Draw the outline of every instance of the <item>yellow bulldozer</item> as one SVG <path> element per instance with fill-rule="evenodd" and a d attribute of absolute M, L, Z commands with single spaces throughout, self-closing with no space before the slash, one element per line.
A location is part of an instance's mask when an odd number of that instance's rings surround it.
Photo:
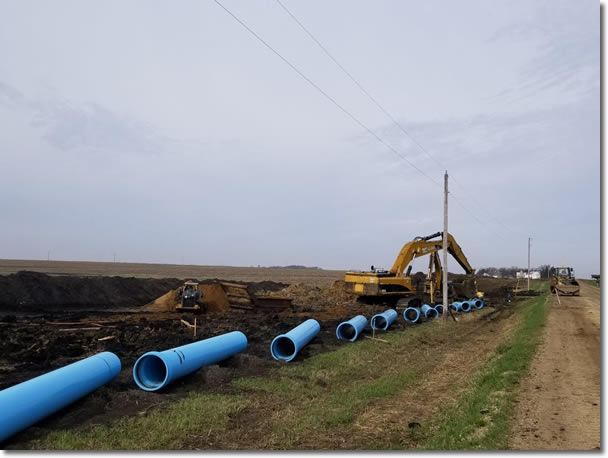
<path fill-rule="evenodd" d="M 575 278 L 574 269 L 571 267 L 565 266 L 561 266 L 556 268 L 550 283 L 550 288 L 552 293 L 557 293 L 561 295 L 580 295 L 580 285 Z"/>
<path fill-rule="evenodd" d="M 202 300 L 203 295 L 199 287 L 199 283 L 194 281 L 186 281 L 183 286 L 176 290 L 176 298 L 177 306 L 174 308 L 178 311 L 201 312 L 205 312 L 206 308 Z"/>
<path fill-rule="evenodd" d="M 438 253 L 443 247 L 443 232 L 438 232 L 425 237 L 417 237 L 403 246 L 390 270 L 375 269 L 372 265 L 371 271 L 356 272 L 352 271 L 346 272 L 345 279 L 347 286 L 365 302 L 381 302 L 391 305 L 407 301 L 409 306 L 419 306 L 429 295 L 431 303 L 434 303 L 437 295 L 440 291 L 443 272 Z M 462 281 L 450 281 L 449 286 L 449 297 L 468 299 L 477 295 L 477 287 L 474 270 L 469 263 L 461 248 L 456 242 L 452 235 L 448 233 L 448 252 L 464 270 L 466 275 Z M 416 258 L 430 255 L 428 271 L 426 277 L 423 281 L 418 281 L 411 276 L 412 263 Z"/>

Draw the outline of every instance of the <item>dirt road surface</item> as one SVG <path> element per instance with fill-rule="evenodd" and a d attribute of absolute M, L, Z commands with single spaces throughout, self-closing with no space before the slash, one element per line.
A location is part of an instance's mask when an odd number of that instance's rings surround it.
<path fill-rule="evenodd" d="M 530 376 L 524 381 L 516 410 L 516 415 L 510 448 L 524 450 L 587 450 L 600 448 L 601 337 L 600 332 L 600 289 L 583 283 L 579 297 L 560 297 L 561 305 L 555 296 L 549 297 L 550 310 L 539 349 L 532 363 Z"/>

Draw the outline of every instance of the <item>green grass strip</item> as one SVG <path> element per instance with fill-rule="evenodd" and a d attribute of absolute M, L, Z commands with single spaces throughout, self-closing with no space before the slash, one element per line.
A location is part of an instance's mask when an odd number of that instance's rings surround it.
<path fill-rule="evenodd" d="M 123 418 L 110 425 L 97 426 L 87 431 L 67 430 L 52 432 L 35 446 L 40 449 L 73 450 L 95 449 L 100 450 L 161 450 L 179 448 L 181 442 L 194 436 L 218 434 L 225 430 L 231 415 L 236 415 L 245 404 L 243 397 L 198 393 L 176 402 L 165 408 L 159 408 L 147 415 Z"/>
<path fill-rule="evenodd" d="M 445 450 L 468 450 L 473 449 L 494 450 L 507 448 L 513 411 L 513 401 L 517 393 L 517 388 L 520 380 L 527 372 L 531 360 L 535 352 L 540 334 L 545 321 L 547 311 L 546 296 L 541 296 L 529 300 L 520 326 L 509 341 L 500 345 L 496 350 L 497 355 L 474 380 L 470 389 L 453 405 L 442 410 L 437 419 L 422 432 L 427 439 L 420 448 L 426 449 Z"/>

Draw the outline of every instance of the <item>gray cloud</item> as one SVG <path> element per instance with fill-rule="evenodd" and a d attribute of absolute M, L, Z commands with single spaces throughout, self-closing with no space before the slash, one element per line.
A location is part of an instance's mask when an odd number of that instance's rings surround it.
<path fill-rule="evenodd" d="M 174 140 L 159 134 L 158 129 L 130 119 L 111 110 L 97 103 L 89 103 L 78 105 L 62 100 L 49 98 L 36 100 L 28 98 L 18 89 L 0 81 L 0 102 L 9 109 L 24 111 L 31 120 L 31 124 L 50 145 L 65 151 L 78 151 L 79 153 L 104 152 L 111 155 L 136 153 L 141 154 L 157 154 L 168 151 L 176 144 Z"/>
<path fill-rule="evenodd" d="M 570 0 L 552 0 L 538 2 L 538 7 L 531 11 L 530 17 L 518 23 L 510 24 L 499 29 L 490 37 L 489 41 L 503 41 L 516 40 L 527 43 L 535 48 L 537 55 L 524 66 L 521 73 L 522 87 L 508 89 L 503 94 L 518 94 L 515 98 L 528 97 L 538 91 L 553 89 L 569 92 L 582 92 L 581 96 L 599 87 L 600 23 L 599 4 L 584 4 Z"/>

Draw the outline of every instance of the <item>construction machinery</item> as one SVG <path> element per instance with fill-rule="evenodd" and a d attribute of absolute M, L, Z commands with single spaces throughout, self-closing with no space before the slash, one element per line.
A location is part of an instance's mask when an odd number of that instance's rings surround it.
<path fill-rule="evenodd" d="M 550 283 L 551 292 L 554 293 L 556 292 L 561 295 L 574 295 L 578 296 L 580 293 L 580 285 L 575 278 L 574 269 L 571 267 L 565 266 L 561 266 L 556 268 Z"/>
<path fill-rule="evenodd" d="M 354 293 L 358 295 L 363 302 L 382 302 L 393 306 L 398 302 L 407 301 L 410 306 L 417 306 L 421 305 L 426 296 L 430 296 L 431 303 L 435 303 L 435 297 L 441 286 L 443 272 L 438 253 L 443 247 L 443 232 L 438 232 L 425 237 L 417 237 L 403 246 L 390 270 L 375 269 L 372 265 L 372 270 L 364 272 L 346 272 L 345 281 Z M 452 297 L 467 299 L 477 294 L 477 287 L 475 277 L 475 271 L 469 263 L 461 248 L 456 242 L 452 235 L 448 233 L 447 248 L 449 253 L 465 271 L 466 275 L 462 281 L 450 281 L 448 294 Z M 418 278 L 411 276 L 412 263 L 416 258 L 430 255 L 428 272 L 425 278 Z"/>
<path fill-rule="evenodd" d="M 176 294 L 176 300 L 178 304 L 175 308 L 177 311 L 204 312 L 204 305 L 202 302 L 202 294 L 198 282 L 192 281 L 186 281 L 183 286 L 177 289 Z"/>

